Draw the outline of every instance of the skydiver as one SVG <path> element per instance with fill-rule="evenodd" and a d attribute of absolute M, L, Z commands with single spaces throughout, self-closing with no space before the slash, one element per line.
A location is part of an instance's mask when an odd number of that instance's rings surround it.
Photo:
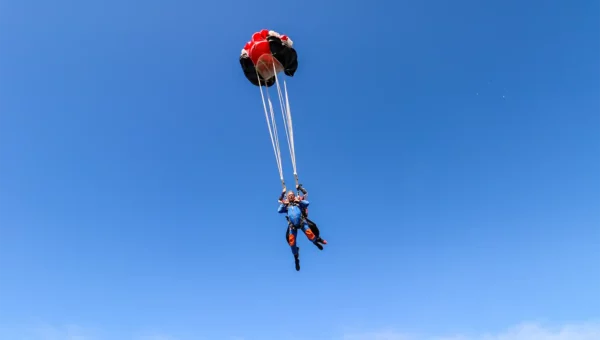
<path fill-rule="evenodd" d="M 300 228 L 311 242 L 321 250 L 324 248 L 320 243 L 326 244 L 326 242 L 315 235 L 311 229 L 304 214 L 309 203 L 306 199 L 300 199 L 296 197 L 293 191 L 289 191 L 287 195 L 287 200 L 283 200 L 284 195 L 285 197 L 286 188 L 284 188 L 279 199 L 280 204 L 278 209 L 278 213 L 287 213 L 288 229 L 286 234 L 288 243 L 294 256 L 296 270 L 300 271 L 299 254 L 299 247 L 296 246 L 296 242 L 297 230 Z M 297 186 L 298 190 L 301 186 Z"/>
<path fill-rule="evenodd" d="M 303 207 L 305 208 L 300 210 L 302 210 L 303 216 L 308 224 L 311 230 L 317 237 L 318 242 L 324 244 L 328 242 L 320 237 L 320 231 L 317 226 L 313 221 L 308 218 L 308 207 Z M 295 196 L 295 200 L 305 200 L 308 194 L 307 190 L 300 184 L 296 186 L 297 190 L 301 191 L 305 196 Z M 279 203 L 287 204 L 288 200 L 284 200 L 285 193 L 286 189 L 284 188 L 279 198 Z M 286 218 L 289 224 L 289 219 L 286 215 Z M 288 236 L 286 232 L 286 241 Z"/>
<path fill-rule="evenodd" d="M 327 241 L 321 238 L 320 235 L 320 231 L 317 226 L 313 221 L 308 218 L 308 207 L 305 207 L 302 211 L 303 215 L 311 230 L 317 237 L 317 241 L 323 244 L 327 244 Z M 301 191 L 303 194 L 303 196 L 297 196 L 296 199 L 301 201 L 302 200 L 306 200 L 306 198 L 308 194 L 307 190 L 301 185 L 303 184 L 300 184 L 296 186 L 297 190 Z"/>

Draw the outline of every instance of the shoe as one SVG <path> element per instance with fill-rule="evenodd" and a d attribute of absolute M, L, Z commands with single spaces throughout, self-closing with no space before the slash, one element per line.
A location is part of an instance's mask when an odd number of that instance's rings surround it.
<path fill-rule="evenodd" d="M 315 247 L 316 245 L 319 250 L 323 250 L 323 246 L 319 243 L 318 242 L 317 240 L 315 243 L 314 241 Z"/>
<path fill-rule="evenodd" d="M 319 237 L 317 241 L 318 242 L 323 244 L 327 244 L 327 241 Z"/>

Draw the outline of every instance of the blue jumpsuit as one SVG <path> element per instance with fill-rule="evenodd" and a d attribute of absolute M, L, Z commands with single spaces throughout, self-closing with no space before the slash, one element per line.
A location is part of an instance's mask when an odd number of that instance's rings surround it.
<path fill-rule="evenodd" d="M 278 209 L 278 213 L 287 213 L 290 222 L 293 226 L 289 226 L 290 230 L 288 238 L 288 244 L 290 245 L 292 253 L 296 256 L 298 253 L 298 248 L 296 244 L 297 231 L 299 227 L 305 234 L 309 240 L 316 244 L 317 238 L 309 227 L 307 222 L 302 215 L 302 211 L 308 207 L 309 203 L 306 199 L 296 203 L 292 203 L 287 205 L 281 203 Z"/>

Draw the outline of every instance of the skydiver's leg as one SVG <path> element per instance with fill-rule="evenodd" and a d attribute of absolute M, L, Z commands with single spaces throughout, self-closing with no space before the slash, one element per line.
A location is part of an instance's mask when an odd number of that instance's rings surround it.
<path fill-rule="evenodd" d="M 310 241 L 321 250 L 323 249 L 323 246 L 319 243 L 318 242 L 319 238 L 313 233 L 308 224 L 309 223 L 304 222 L 302 226 L 302 230 Z"/>
<path fill-rule="evenodd" d="M 289 246 L 290 245 L 295 261 L 295 267 L 298 272 L 300 270 L 299 253 L 299 246 L 298 248 L 296 244 L 297 238 L 297 229 L 292 227 L 291 223 L 288 227 L 287 238 Z"/>
<path fill-rule="evenodd" d="M 288 226 L 288 233 L 287 237 L 288 243 L 294 256 L 298 255 L 298 248 L 296 244 L 297 242 L 297 229 L 290 226 Z"/>
<path fill-rule="evenodd" d="M 311 229 L 317 238 L 317 242 L 324 244 L 327 244 L 327 241 L 321 238 L 320 235 L 320 231 L 315 223 L 311 220 L 307 218 L 306 219 L 306 220 L 310 229 L 310 231 Z"/>
<path fill-rule="evenodd" d="M 305 218 L 307 223 L 308 223 L 309 228 L 312 230 L 316 237 L 318 237 L 320 236 L 320 232 L 316 224 L 311 220 L 307 218 Z"/>

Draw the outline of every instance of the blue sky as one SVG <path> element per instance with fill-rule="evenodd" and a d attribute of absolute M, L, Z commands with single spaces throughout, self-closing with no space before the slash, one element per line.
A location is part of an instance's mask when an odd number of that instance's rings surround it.
<path fill-rule="evenodd" d="M 231 1 L 23 1 L 1 2 L 0 8 L 0 338 L 20 340 L 221 339 L 237 340 L 424 339 L 461 334 L 468 339 L 480 339 L 477 334 L 508 335 L 507 339 L 595 340 L 600 334 L 600 251 L 600 91 L 599 2 L 591 0 L 571 1 L 314 1 L 266 3 Z M 243 77 L 238 61 L 239 52 L 254 31 L 266 28 L 290 35 L 299 54 L 299 71 L 287 81 L 294 123 L 298 172 L 311 197 L 311 214 L 329 243 L 322 253 L 300 236 L 302 271 L 295 272 L 292 255 L 284 239 L 286 221 L 277 212 L 276 198 L 281 189 L 258 90 Z M 289 157 L 283 153 L 287 183 L 293 182 Z"/>

